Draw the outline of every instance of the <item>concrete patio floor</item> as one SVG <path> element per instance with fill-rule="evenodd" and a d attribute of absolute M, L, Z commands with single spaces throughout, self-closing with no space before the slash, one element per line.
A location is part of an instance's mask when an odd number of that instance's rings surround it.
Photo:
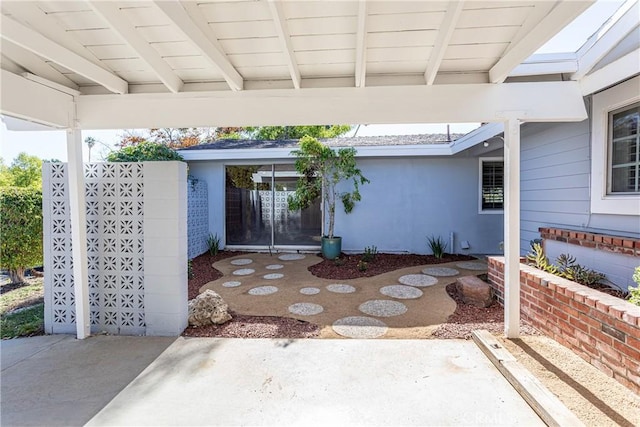
<path fill-rule="evenodd" d="M 279 340 L 203 339 L 96 336 L 80 342 L 69 336 L 47 336 L 2 342 L 2 425 L 144 425 L 520 425 L 544 425 L 540 419 L 471 341 L 447 340 Z"/>

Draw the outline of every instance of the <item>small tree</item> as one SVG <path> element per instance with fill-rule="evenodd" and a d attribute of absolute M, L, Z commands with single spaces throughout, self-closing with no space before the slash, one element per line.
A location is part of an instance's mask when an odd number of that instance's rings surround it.
<path fill-rule="evenodd" d="M 182 161 L 184 160 L 182 156 L 172 149 L 165 145 L 146 141 L 137 144 L 125 147 L 117 151 L 111 152 L 106 159 L 109 162 L 131 162 L 154 161 L 169 161 L 173 160 Z"/>
<path fill-rule="evenodd" d="M 11 188 L 0 188 L 0 242 L 0 266 L 8 270 L 12 283 L 20 283 L 24 282 L 25 269 L 42 264 L 43 243 L 42 196 L 42 190 L 33 188 Z"/>
<path fill-rule="evenodd" d="M 355 158 L 356 150 L 352 148 L 342 148 L 337 151 L 321 143 L 315 138 L 308 136 L 304 136 L 299 143 L 300 149 L 291 152 L 296 156 L 295 169 L 300 175 L 295 192 L 288 199 L 289 210 L 297 210 L 307 208 L 319 197 L 323 196 L 323 209 L 328 213 L 329 221 L 326 237 L 334 239 L 335 209 L 338 198 L 342 201 L 345 213 L 349 214 L 353 210 L 355 203 L 361 200 L 359 186 L 369 182 L 357 167 Z M 352 191 L 338 192 L 337 186 L 341 182 L 350 180 L 353 187 Z"/>

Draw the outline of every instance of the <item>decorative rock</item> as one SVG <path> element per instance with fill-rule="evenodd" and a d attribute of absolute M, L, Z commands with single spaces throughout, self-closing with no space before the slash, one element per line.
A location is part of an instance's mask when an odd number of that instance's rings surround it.
<path fill-rule="evenodd" d="M 236 259 L 231 261 L 231 264 L 237 266 L 241 266 L 251 264 L 253 261 L 254 260 L 241 258 L 242 259 Z"/>
<path fill-rule="evenodd" d="M 397 316 L 406 313 L 407 307 L 400 302 L 388 300 L 370 300 L 360 305 L 359 310 L 364 313 L 372 316 L 381 317 L 388 317 Z"/>
<path fill-rule="evenodd" d="M 319 293 L 320 293 L 320 289 L 315 287 L 306 287 L 301 289 L 300 288 L 300 293 L 306 295 L 315 295 Z"/>
<path fill-rule="evenodd" d="M 269 280 L 273 280 L 282 278 L 285 275 L 278 273 L 271 273 L 273 274 L 268 274 L 263 276 L 264 279 Z"/>
<path fill-rule="evenodd" d="M 228 321 L 232 318 L 228 311 L 228 305 L 219 294 L 212 290 L 207 290 L 188 302 L 188 321 L 191 326 L 198 327 L 207 326 L 213 324 L 222 324 Z"/>
<path fill-rule="evenodd" d="M 224 287 L 229 288 L 237 287 L 241 285 L 241 282 L 239 281 L 227 281 L 229 282 L 225 282 L 221 285 Z"/>
<path fill-rule="evenodd" d="M 261 287 L 256 287 L 249 290 L 247 294 L 254 295 L 269 295 L 277 292 L 278 288 L 274 286 L 259 286 Z"/>
<path fill-rule="evenodd" d="M 268 270 L 273 270 L 282 269 L 284 266 L 281 264 L 270 264 L 272 265 L 267 265 L 265 268 Z"/>
<path fill-rule="evenodd" d="M 426 275 L 430 275 L 440 277 L 448 277 L 455 276 L 459 274 L 458 270 L 452 268 L 442 267 L 432 267 L 428 268 L 422 269 L 422 273 Z"/>
<path fill-rule="evenodd" d="M 352 293 L 356 292 L 356 288 L 350 285 L 344 284 L 331 284 L 326 286 L 326 289 L 331 292 L 338 293 Z"/>
<path fill-rule="evenodd" d="M 380 291 L 382 294 L 391 297 L 401 299 L 415 299 L 420 297 L 424 294 L 421 290 L 411 286 L 399 285 L 390 285 L 390 286 L 381 287 Z"/>
<path fill-rule="evenodd" d="M 301 254 L 284 254 L 277 257 L 281 260 L 286 261 L 296 260 L 300 260 L 305 258 L 305 255 Z"/>
<path fill-rule="evenodd" d="M 292 305 L 288 309 L 290 313 L 301 315 L 315 315 L 323 312 L 324 308 L 320 305 L 311 303 L 297 303 Z"/>
<path fill-rule="evenodd" d="M 480 307 L 489 307 L 493 301 L 490 285 L 476 276 L 465 276 L 457 279 L 456 284 L 456 290 L 462 297 L 464 303 Z"/>
<path fill-rule="evenodd" d="M 254 269 L 244 268 L 246 269 L 241 269 L 233 271 L 233 275 L 241 276 L 253 274 L 255 271 Z"/>
<path fill-rule="evenodd" d="M 346 337 L 359 339 L 376 338 L 382 336 L 387 332 L 388 328 L 386 324 L 380 320 L 368 317 L 356 316 L 352 316 L 340 319 L 339 319 L 333 323 L 332 328 L 338 334 Z"/>
<path fill-rule="evenodd" d="M 463 269 L 480 271 L 487 270 L 487 264 L 482 262 L 474 262 L 471 261 L 467 262 L 463 262 L 456 264 L 456 266 Z"/>
<path fill-rule="evenodd" d="M 412 274 L 401 276 L 398 280 L 401 284 L 406 285 L 417 287 L 426 287 L 434 285 L 438 283 L 438 279 L 434 277 L 428 275 L 420 274 Z"/>

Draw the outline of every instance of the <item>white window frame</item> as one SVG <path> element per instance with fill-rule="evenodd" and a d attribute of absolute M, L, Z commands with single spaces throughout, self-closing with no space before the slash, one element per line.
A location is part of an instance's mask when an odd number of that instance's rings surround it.
<path fill-rule="evenodd" d="M 631 105 L 640 101 L 640 94 L 638 90 L 640 86 L 640 77 L 636 77 L 592 96 L 591 166 L 591 212 L 602 214 L 629 215 L 640 215 L 640 194 L 608 194 L 609 156 L 609 113 Z"/>
<path fill-rule="evenodd" d="M 478 165 L 479 165 L 478 172 L 478 214 L 503 214 L 505 209 L 482 209 L 482 196 L 483 162 L 502 162 L 504 165 L 504 157 L 480 157 Z M 503 194 L 503 207 L 504 205 L 504 192 Z"/>

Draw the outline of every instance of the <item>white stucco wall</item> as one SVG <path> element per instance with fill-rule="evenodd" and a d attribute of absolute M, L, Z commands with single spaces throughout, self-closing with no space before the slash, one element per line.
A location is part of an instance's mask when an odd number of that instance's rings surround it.
<path fill-rule="evenodd" d="M 438 157 L 434 158 L 382 158 L 358 159 L 358 165 L 371 183 L 362 187 L 362 200 L 349 216 L 339 211 L 336 220 L 336 234 L 343 236 L 343 251 L 363 252 L 365 246 L 376 245 L 379 251 L 394 252 L 428 253 L 427 236 L 440 235 L 448 244 L 450 232 L 455 232 L 455 249 L 451 252 L 466 253 L 499 253 L 499 244 L 503 239 L 503 216 L 499 214 L 478 214 L 478 173 L 479 163 L 477 157 L 461 158 Z M 209 189 L 209 217 L 210 231 L 224 237 L 224 164 L 220 161 L 189 161 L 190 175 L 207 182 Z M 470 243 L 469 250 L 462 250 L 459 243 L 464 240 Z M 252 164 L 270 163 L 256 161 Z M 281 160 L 290 162 L 290 158 Z"/>

